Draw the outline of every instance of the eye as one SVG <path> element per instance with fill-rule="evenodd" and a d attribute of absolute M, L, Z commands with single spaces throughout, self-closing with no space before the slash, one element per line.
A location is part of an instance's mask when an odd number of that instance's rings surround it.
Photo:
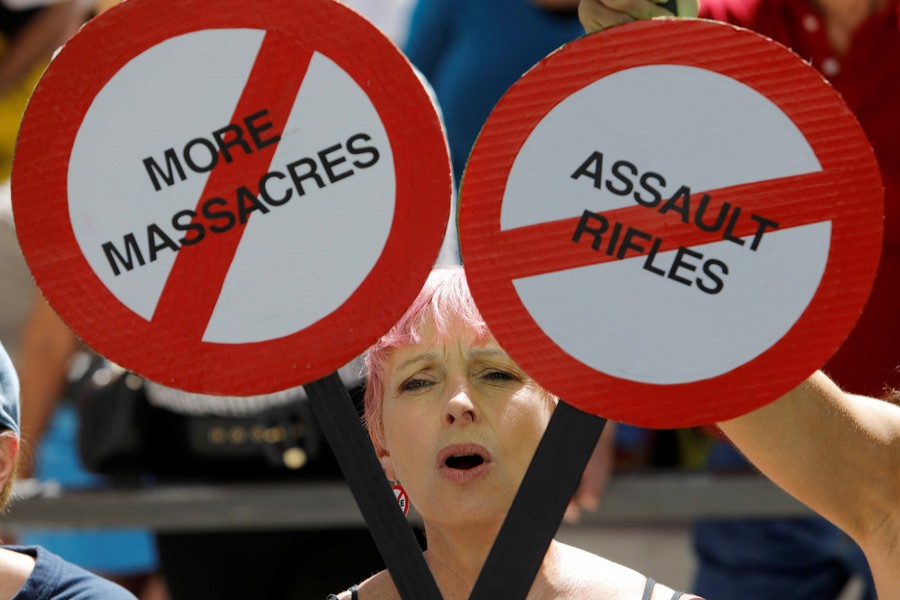
<path fill-rule="evenodd" d="M 413 392 L 421 390 L 433 385 L 433 382 L 427 379 L 418 376 L 414 376 L 402 382 L 399 387 L 400 392 Z"/>
<path fill-rule="evenodd" d="M 518 382 L 519 380 L 518 376 L 512 373 L 506 371 L 494 369 L 485 370 L 481 375 L 482 379 L 492 382 L 500 383 L 509 382 Z"/>

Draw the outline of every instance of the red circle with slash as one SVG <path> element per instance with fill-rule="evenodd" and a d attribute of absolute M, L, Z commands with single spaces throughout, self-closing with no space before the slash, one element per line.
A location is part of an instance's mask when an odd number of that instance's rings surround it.
<path fill-rule="evenodd" d="M 631 24 L 584 37 L 544 59 L 511 88 L 494 109 L 473 150 L 462 182 L 460 202 L 460 243 L 473 295 L 493 334 L 520 366 L 550 391 L 587 412 L 646 427 L 670 428 L 709 423 L 737 416 L 781 396 L 826 361 L 851 330 L 869 294 L 881 250 L 883 189 L 873 151 L 850 110 L 820 75 L 789 50 L 752 32 L 711 21 L 666 19 Z"/>
<path fill-rule="evenodd" d="M 253 5 L 237 0 L 210 3 L 194 0 L 172 3 L 130 0 L 91 20 L 57 55 L 36 89 L 22 124 L 13 172 L 13 210 L 23 253 L 45 297 L 71 328 L 98 353 L 157 382 L 196 392 L 245 395 L 285 389 L 327 375 L 360 353 L 395 322 L 418 292 L 431 267 L 446 228 L 451 187 L 449 161 L 437 112 L 409 62 L 387 38 L 356 13 L 331 0 L 266 0 Z"/>
<path fill-rule="evenodd" d="M 395 497 L 402 512 L 404 516 L 408 515 L 409 509 L 409 504 L 408 497 L 403 487 L 399 485 L 393 485 L 392 488 Z"/>

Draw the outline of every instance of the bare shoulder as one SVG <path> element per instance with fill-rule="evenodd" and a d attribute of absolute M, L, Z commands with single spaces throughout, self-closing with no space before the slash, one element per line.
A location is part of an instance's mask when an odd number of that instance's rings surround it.
<path fill-rule="evenodd" d="M 383 570 L 359 584 L 359 600 L 400 600 L 399 593 L 388 571 Z M 340 596 L 339 600 L 350 600 L 350 593 L 345 596 Z"/>
<path fill-rule="evenodd" d="M 556 543 L 558 554 L 557 570 L 564 592 L 559 596 L 567 598 L 602 598 L 612 600 L 637 600 L 642 598 L 647 582 L 647 577 L 635 570 L 586 551 L 560 543 Z M 675 590 L 657 582 L 651 600 L 671 600 Z M 695 599 L 698 597 L 687 594 L 681 600 Z"/>
<path fill-rule="evenodd" d="M 640 599 L 647 579 L 634 570 L 599 556 L 575 547 L 555 542 L 553 550 L 553 578 L 560 597 L 584 598 L 588 597 L 610 599 Z"/>
<path fill-rule="evenodd" d="M 17 552 L 4 548 L 0 548 L 0 582 L 0 598 L 13 598 L 19 591 L 31 574 L 35 566 L 35 559 L 29 555 Z"/>

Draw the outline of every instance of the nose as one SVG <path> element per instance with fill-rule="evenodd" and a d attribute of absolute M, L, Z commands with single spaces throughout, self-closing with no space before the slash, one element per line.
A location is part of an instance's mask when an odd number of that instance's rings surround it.
<path fill-rule="evenodd" d="M 473 401 L 469 392 L 463 384 L 452 392 L 445 405 L 445 421 L 448 425 L 473 423 L 477 421 L 478 417 L 478 409 Z"/>

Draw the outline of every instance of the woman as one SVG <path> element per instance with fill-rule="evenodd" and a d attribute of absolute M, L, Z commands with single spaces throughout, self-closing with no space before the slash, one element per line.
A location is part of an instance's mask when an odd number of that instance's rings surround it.
<path fill-rule="evenodd" d="M 388 479 L 401 483 L 423 519 L 428 546 L 425 559 L 445 600 L 468 598 L 558 400 L 520 369 L 491 336 L 470 295 L 462 268 L 449 267 L 433 270 L 422 291 L 401 320 L 368 351 L 366 359 L 369 377 L 365 400 L 367 426 L 378 457 Z M 528 599 L 641 598 L 665 599 L 697 597 L 679 594 L 630 569 L 553 540 L 528 595 Z M 338 596 L 340 600 L 400 598 L 387 570 Z"/>
<path fill-rule="evenodd" d="M 423 517 L 429 547 L 425 557 L 444 598 L 467 598 L 557 400 L 529 378 L 495 342 L 474 305 L 460 267 L 434 271 L 419 296 L 399 323 L 366 354 L 369 379 L 366 401 L 367 424 L 377 454 L 388 478 L 403 482 L 410 500 Z M 718 424 L 737 446 L 773 481 L 850 534 L 862 547 L 871 565 L 880 599 L 900 598 L 900 408 L 887 402 L 845 393 L 819 371 L 782 398 L 744 416 Z M 641 598 L 651 581 L 631 570 L 560 543 L 552 542 L 528 598 Z M 382 572 L 339 596 L 340 600 L 399 597 L 387 572 Z M 679 597 L 657 585 L 650 596 L 655 599 Z"/>

